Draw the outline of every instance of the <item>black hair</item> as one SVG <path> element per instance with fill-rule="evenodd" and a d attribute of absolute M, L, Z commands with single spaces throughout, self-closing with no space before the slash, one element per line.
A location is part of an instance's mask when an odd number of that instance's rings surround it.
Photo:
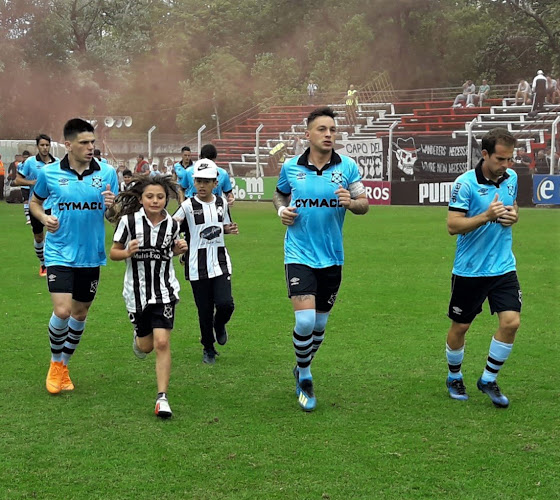
<path fill-rule="evenodd" d="M 94 149 L 93 155 L 96 156 L 101 156 L 101 152 L 100 149 Z"/>
<path fill-rule="evenodd" d="M 203 146 L 202 145 L 199 156 L 200 159 L 205 159 L 214 160 L 216 159 L 218 155 L 216 147 L 212 144 L 207 144 Z"/>
<path fill-rule="evenodd" d="M 142 154 L 138 154 L 138 158 L 143 159 L 144 159 L 144 155 Z"/>
<path fill-rule="evenodd" d="M 28 150 L 24 150 L 21 154 L 23 156 L 28 155 L 26 156 L 31 156 L 30 152 Z"/>
<path fill-rule="evenodd" d="M 46 140 L 50 144 L 52 141 L 50 137 L 48 135 L 44 134 L 40 134 L 35 138 L 36 144 L 37 146 L 41 140 Z"/>
<path fill-rule="evenodd" d="M 500 143 L 507 146 L 511 146 L 515 147 L 517 142 L 516 138 L 506 129 L 498 127 L 493 129 L 492 129 L 482 137 L 481 149 L 486 151 L 490 157 L 495 151 L 496 144 Z"/>
<path fill-rule="evenodd" d="M 326 107 L 321 107 L 314 110 L 308 115 L 307 122 L 307 127 L 309 128 L 312 122 L 316 119 L 322 116 L 326 116 L 330 117 L 334 119 L 337 115 L 331 107 L 325 106 Z"/>
<path fill-rule="evenodd" d="M 188 146 L 184 146 L 181 148 L 181 152 L 188 151 L 190 152 L 191 150 L 192 149 Z"/>
<path fill-rule="evenodd" d="M 63 135 L 65 140 L 71 140 L 75 138 L 79 133 L 86 132 L 94 133 L 94 127 L 88 122 L 82 119 L 78 118 L 74 118 L 66 122 L 63 129 Z"/>
<path fill-rule="evenodd" d="M 128 169 L 124 169 L 122 173 L 123 177 L 126 176 L 132 176 L 132 171 Z"/>
<path fill-rule="evenodd" d="M 143 193 L 146 188 L 151 185 L 156 185 L 160 186 L 165 190 L 166 200 L 165 206 L 167 206 L 172 192 L 179 200 L 179 187 L 177 183 L 173 181 L 171 177 L 159 175 L 152 176 L 140 175 L 134 176 L 129 189 L 118 194 L 112 206 L 107 212 L 107 220 L 113 224 L 117 224 L 121 217 L 137 212 L 142 206 L 140 202 Z"/>

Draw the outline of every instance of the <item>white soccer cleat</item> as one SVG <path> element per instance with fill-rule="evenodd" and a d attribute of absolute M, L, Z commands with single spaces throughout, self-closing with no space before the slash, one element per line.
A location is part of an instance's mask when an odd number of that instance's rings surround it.
<path fill-rule="evenodd" d="M 161 397 L 156 400 L 155 411 L 156 416 L 160 418 L 165 419 L 172 417 L 172 411 L 169 405 L 168 401 L 166 397 Z"/>

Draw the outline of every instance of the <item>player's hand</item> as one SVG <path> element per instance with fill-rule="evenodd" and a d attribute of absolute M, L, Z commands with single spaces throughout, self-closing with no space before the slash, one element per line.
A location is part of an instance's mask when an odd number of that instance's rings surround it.
<path fill-rule="evenodd" d="M 519 217 L 517 212 L 513 206 L 505 206 L 506 213 L 499 217 L 497 220 L 502 226 L 507 227 L 511 226 L 518 222 L 518 217 Z"/>
<path fill-rule="evenodd" d="M 227 234 L 239 234 L 239 232 L 238 225 L 235 223 L 232 223 L 228 224 L 224 224 L 224 233 Z"/>
<path fill-rule="evenodd" d="M 103 195 L 104 199 L 105 208 L 107 209 L 111 207 L 113 205 L 115 198 L 115 194 L 111 192 L 111 187 L 108 183 L 106 186 L 106 190 L 101 193 Z"/>
<path fill-rule="evenodd" d="M 227 197 L 227 202 L 228 206 L 233 206 L 235 199 L 235 198 L 231 192 Z"/>
<path fill-rule="evenodd" d="M 492 221 L 498 219 L 508 212 L 501 201 L 498 201 L 499 195 L 497 192 L 494 198 L 486 212 L 488 219 Z"/>
<path fill-rule="evenodd" d="M 188 245 L 185 239 L 179 239 L 175 240 L 175 246 L 174 251 L 176 254 L 181 253 L 185 253 L 188 249 Z"/>
<path fill-rule="evenodd" d="M 130 241 L 127 247 L 128 255 L 129 257 L 135 254 L 139 249 L 139 241 L 136 239 Z"/>
<path fill-rule="evenodd" d="M 338 197 L 340 206 L 342 206 L 347 209 L 349 208 L 352 200 L 351 197 L 350 192 L 346 189 L 339 185 L 339 187 L 335 192 L 335 193 Z"/>
<path fill-rule="evenodd" d="M 43 225 L 44 225 L 48 232 L 54 233 L 58 230 L 60 225 L 58 217 L 57 217 L 53 215 L 46 215 L 43 221 Z"/>
<path fill-rule="evenodd" d="M 295 219 L 298 215 L 296 212 L 296 207 L 290 206 L 289 206 L 282 210 L 281 216 L 281 220 L 283 225 L 290 226 L 294 224 L 295 220 Z"/>

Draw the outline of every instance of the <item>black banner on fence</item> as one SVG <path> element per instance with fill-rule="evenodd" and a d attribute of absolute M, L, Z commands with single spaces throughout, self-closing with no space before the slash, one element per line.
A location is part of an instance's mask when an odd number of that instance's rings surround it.
<path fill-rule="evenodd" d="M 453 138 L 449 136 L 416 136 L 412 137 L 398 137 L 393 139 L 392 161 L 393 165 L 393 180 L 438 180 L 451 177 L 455 178 L 467 170 L 467 157 L 468 141 L 466 137 Z M 473 140 L 472 149 L 472 166 L 476 165 L 481 156 L 479 147 L 475 139 Z M 384 142 L 388 146 L 388 139 Z"/>

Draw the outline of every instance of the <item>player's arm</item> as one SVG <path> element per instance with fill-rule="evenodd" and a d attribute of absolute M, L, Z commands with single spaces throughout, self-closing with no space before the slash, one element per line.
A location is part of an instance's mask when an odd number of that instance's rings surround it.
<path fill-rule="evenodd" d="M 493 201 L 490 204 L 487 210 L 473 217 L 467 217 L 465 210 L 454 210 L 452 206 L 448 212 L 447 223 L 447 228 L 450 235 L 465 234 L 470 232 L 482 226 L 491 221 L 494 221 L 504 216 L 508 212 L 501 201 L 498 201 L 498 194 L 496 194 Z"/>
<path fill-rule="evenodd" d="M 369 208 L 369 204 L 365 192 L 365 188 L 362 183 L 360 181 L 352 183 L 348 187 L 348 189 L 343 188 L 341 184 L 335 193 L 338 197 L 340 205 L 344 207 L 348 210 L 357 215 L 362 215 L 368 212 Z"/>
<path fill-rule="evenodd" d="M 30 201 L 29 206 L 31 212 L 33 216 L 43 224 L 47 230 L 52 233 L 56 232 L 59 228 L 59 221 L 57 216 L 51 215 L 46 214 L 43 207 L 44 199 L 38 198 L 34 193 Z"/>
<path fill-rule="evenodd" d="M 273 203 L 282 222 L 282 224 L 289 226 L 294 224 L 295 219 L 297 216 L 296 207 L 290 207 L 289 205 L 291 198 L 291 194 L 286 194 L 281 192 L 277 189 L 273 196 Z"/>
<path fill-rule="evenodd" d="M 31 186 L 35 185 L 36 181 L 37 180 L 29 180 L 24 177 L 21 173 L 17 172 L 16 173 L 16 177 L 13 183 L 17 186 Z"/>
<path fill-rule="evenodd" d="M 128 245 L 125 246 L 123 243 L 118 242 L 114 242 L 110 250 L 109 258 L 114 261 L 119 261 L 124 260 L 130 257 L 139 250 L 139 243 L 137 239 L 135 239 L 130 241 Z"/>

